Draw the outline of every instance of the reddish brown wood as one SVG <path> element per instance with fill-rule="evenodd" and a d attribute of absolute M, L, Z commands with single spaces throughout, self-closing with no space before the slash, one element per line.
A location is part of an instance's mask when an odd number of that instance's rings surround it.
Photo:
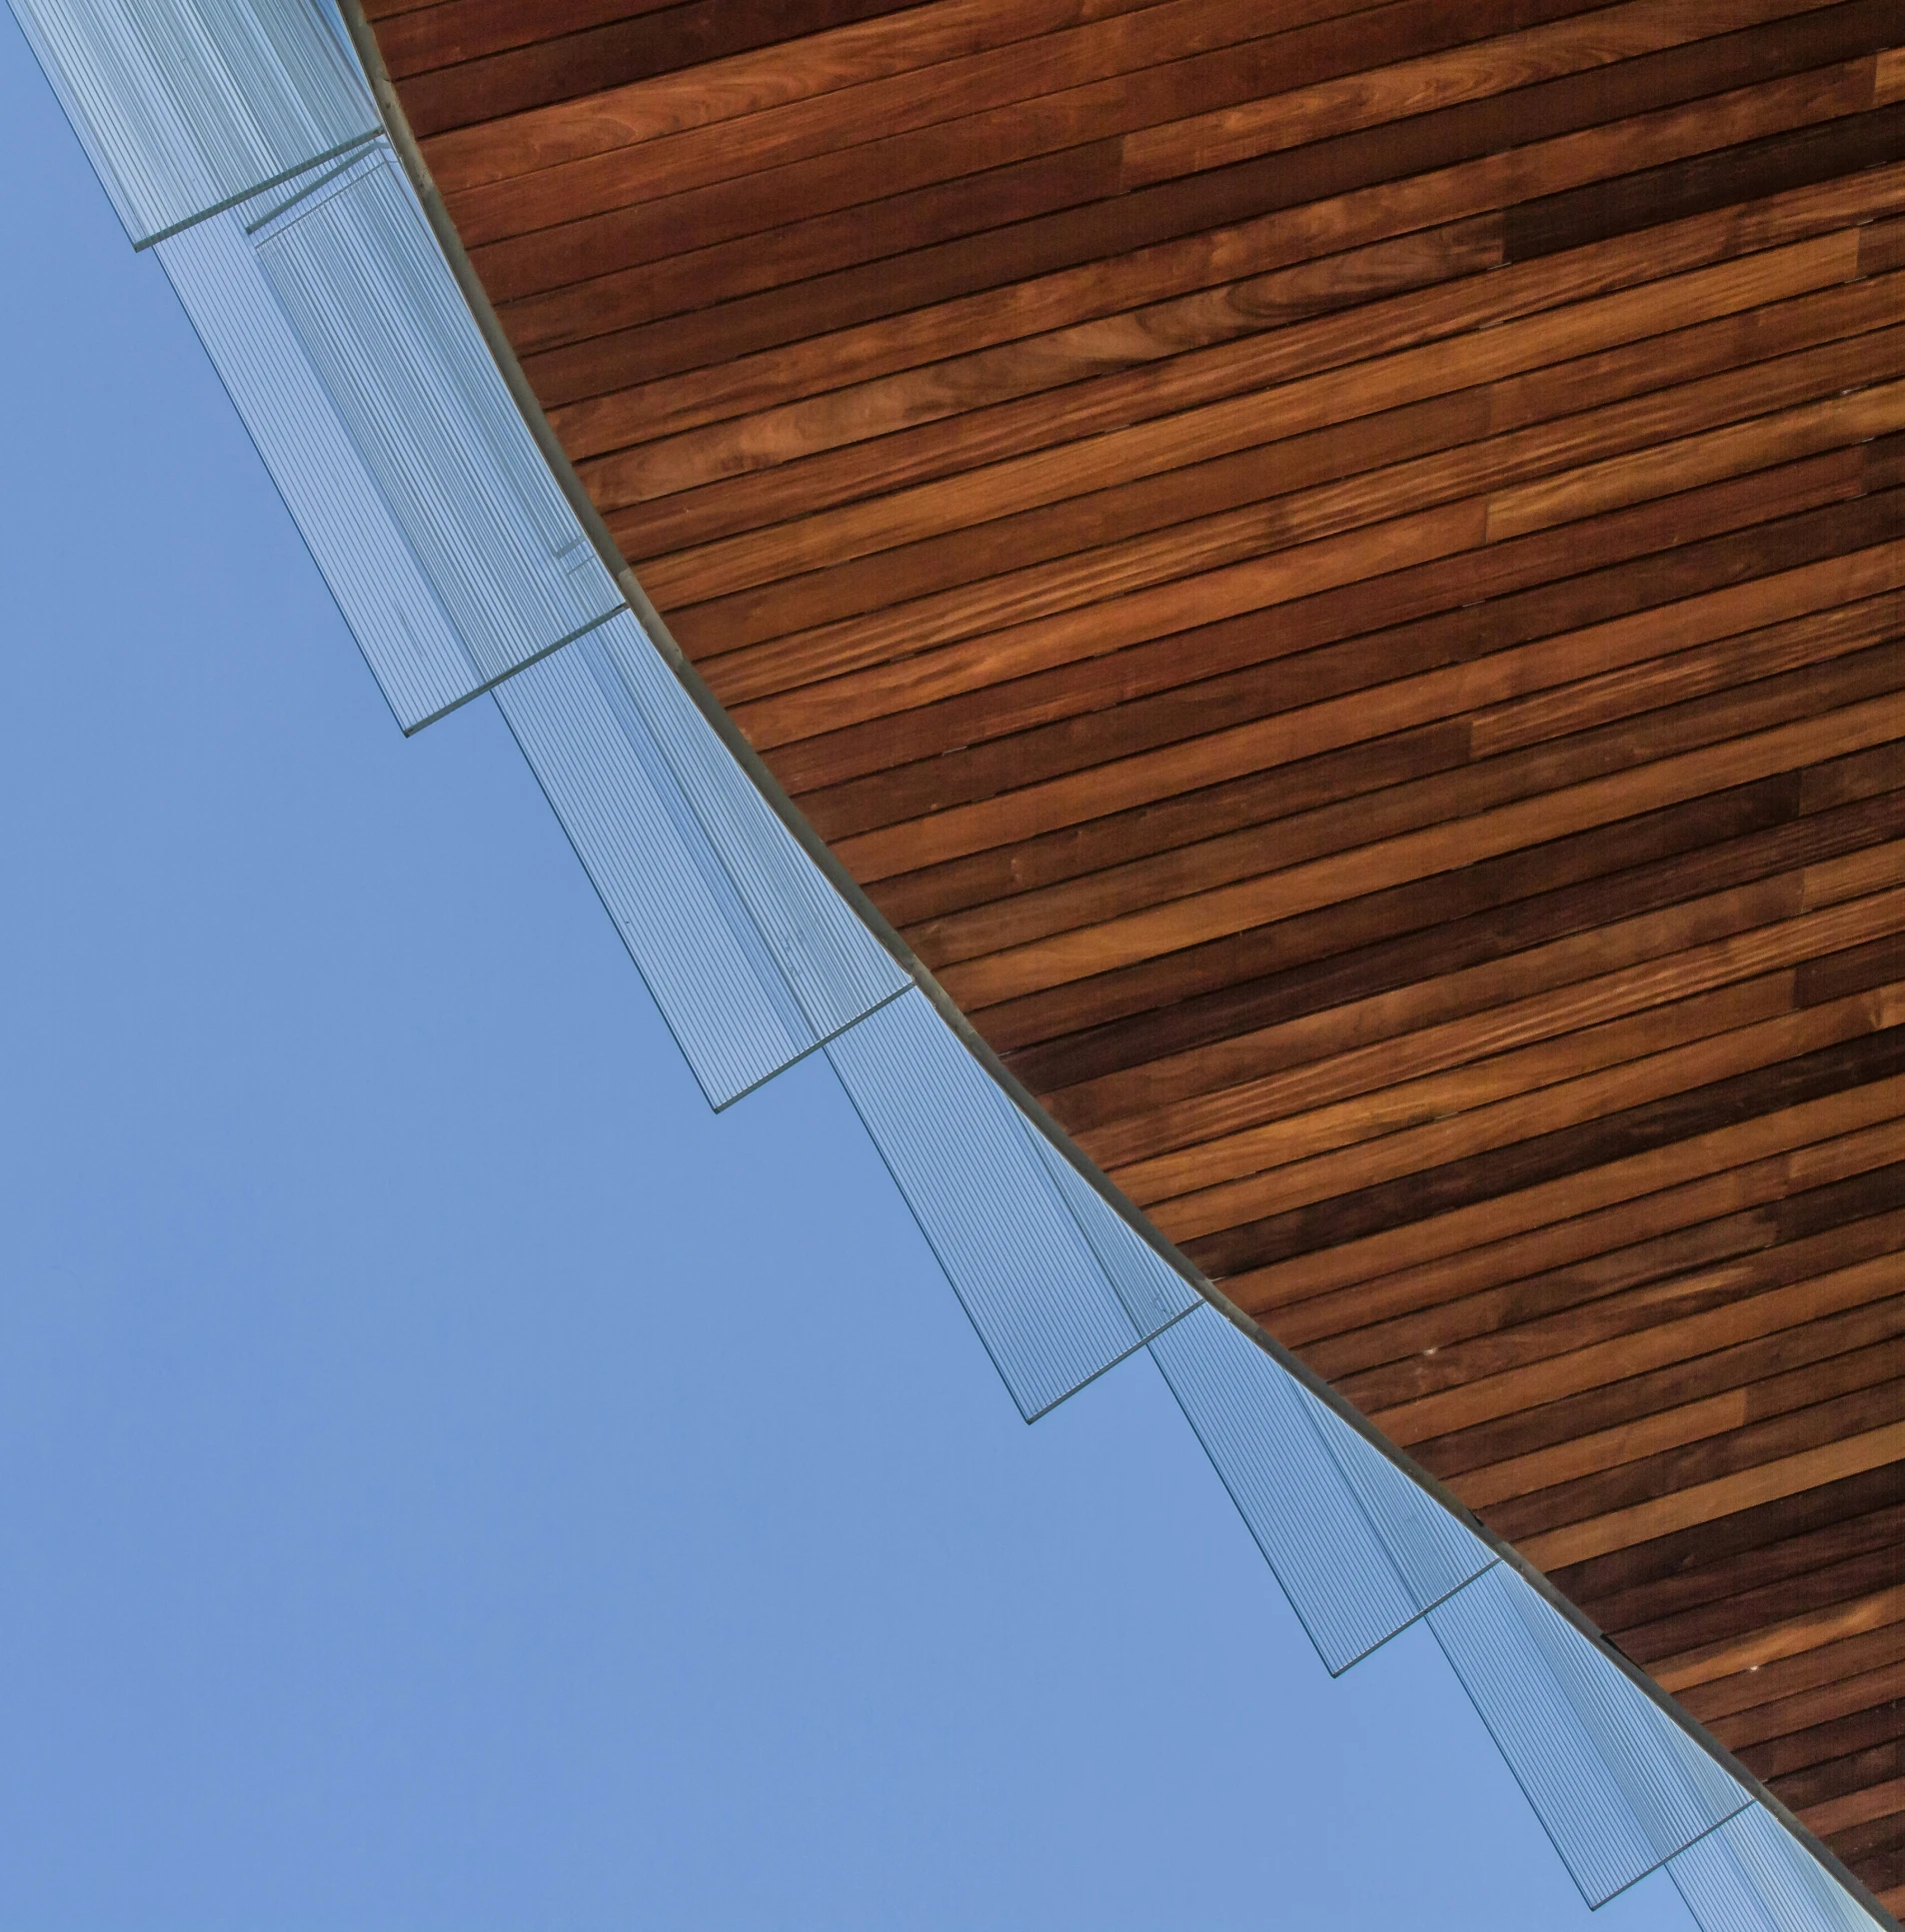
<path fill-rule="evenodd" d="M 484 283 L 567 452 L 679 640 L 816 828 L 1057 1121 L 1229 1292 L 1511 1538 L 1883 1892 L 1905 1886 L 1905 62 L 1893 0 L 563 0 L 547 9 L 378 0 L 380 42 Z"/>

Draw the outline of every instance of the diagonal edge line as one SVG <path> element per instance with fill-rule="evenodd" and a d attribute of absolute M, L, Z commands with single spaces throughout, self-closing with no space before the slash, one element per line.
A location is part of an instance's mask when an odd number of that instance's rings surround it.
<path fill-rule="evenodd" d="M 409 738 L 458 711 L 482 696 L 491 694 L 518 674 L 541 664 L 561 650 L 587 636 L 625 613 L 627 605 L 618 605 L 589 620 L 583 625 L 514 664 L 413 724 L 399 725 L 404 737 Z"/>
<path fill-rule="evenodd" d="M 386 129 L 380 125 L 305 159 L 290 167 L 175 223 L 131 243 L 135 253 L 148 250 L 297 177 L 309 169 L 350 154 L 388 138 Z"/>

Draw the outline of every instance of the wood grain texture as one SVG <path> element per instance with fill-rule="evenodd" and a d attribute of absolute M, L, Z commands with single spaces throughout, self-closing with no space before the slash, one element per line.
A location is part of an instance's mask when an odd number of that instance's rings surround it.
<path fill-rule="evenodd" d="M 557 0 L 548 8 L 378 0 L 379 39 L 473 261 L 577 471 L 680 642 L 803 812 L 1015 1072 L 1121 1189 L 1228 1292 L 1533 1560 L 1881 1892 L 1905 1897 L 1905 61 L 1893 0 Z"/>

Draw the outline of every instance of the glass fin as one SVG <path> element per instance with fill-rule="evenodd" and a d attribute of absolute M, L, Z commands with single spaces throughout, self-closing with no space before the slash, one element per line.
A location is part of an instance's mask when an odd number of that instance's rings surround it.
<path fill-rule="evenodd" d="M 296 193 L 267 195 L 248 211 L 247 226 L 265 276 L 342 422 L 464 643 L 479 689 L 604 618 L 624 602 L 538 448 L 430 228 L 386 143 Z"/>
<path fill-rule="evenodd" d="M 1702 1932 L 1876 1932 L 1877 1921 L 1857 1903 L 1792 1834 L 1760 1804 L 1753 1804 L 1672 1858 L 1668 1870 Z"/>
<path fill-rule="evenodd" d="M 910 984 L 912 979 L 814 863 L 736 760 L 633 616 L 624 614 L 594 634 L 592 644 L 602 667 L 604 689 L 623 714 L 627 729 L 654 747 L 792 995 L 810 1041 L 828 1038 Z"/>
<path fill-rule="evenodd" d="M 237 215 L 227 213 L 159 243 L 155 251 L 399 723 L 408 729 L 454 705 L 478 682 L 474 666 L 450 618 L 268 287 Z"/>
<path fill-rule="evenodd" d="M 917 988 L 885 1005 L 833 1040 L 828 1055 L 1019 1410 L 1031 1420 L 1136 1347 L 1142 1339 L 1037 1148 L 1042 1138 L 966 1049 Z"/>
<path fill-rule="evenodd" d="M 675 719 L 676 756 L 697 761 L 695 798 L 651 732 L 630 684 L 642 685 L 651 710 L 667 705 L 659 681 L 670 677 L 632 615 L 626 613 L 497 686 L 494 696 L 710 1101 L 724 1106 L 819 1043 L 821 1036 L 726 862 L 746 860 L 741 876 L 753 892 L 785 875 L 802 888 L 794 909 L 776 909 L 771 924 L 777 942 L 808 918 L 812 930 L 853 917 L 842 904 L 830 915 L 823 896 L 833 892 L 765 804 L 719 822 L 718 845 L 695 808 L 748 781 L 699 714 L 691 721 L 707 738 L 696 748 L 687 718 Z M 845 935 L 831 930 L 799 955 L 810 983 L 816 960 L 832 965 L 831 943 L 840 941 L 841 977 L 808 997 L 831 1016 L 892 989 L 875 965 L 855 955 Z M 734 776 L 723 780 L 714 767 L 725 759 Z"/>
<path fill-rule="evenodd" d="M 545 462 L 386 143 L 316 170 L 158 244 L 156 250 L 404 730 L 411 732 L 623 606 L 623 600 Z"/>
<path fill-rule="evenodd" d="M 1189 1281 L 1125 1220 L 1102 1194 L 1035 1128 L 1029 1134 L 1041 1160 L 1127 1314 L 1137 1339 L 1148 1339 L 1203 1299 Z"/>
<path fill-rule="evenodd" d="M 1605 1654 L 1520 1576 L 1498 1564 L 1429 1612 L 1430 1626 L 1589 1906 L 1601 1904 L 1747 1804 L 1746 1791 Z"/>
<path fill-rule="evenodd" d="M 1418 1617 L 1463 1564 L 1462 1555 L 1477 1568 L 1493 1558 L 1419 1488 L 1422 1504 L 1446 1521 L 1450 1534 L 1415 1520 L 1405 1500 L 1391 1494 L 1378 1471 L 1364 1468 L 1333 1432 L 1346 1429 L 1275 1358 L 1215 1309 L 1206 1306 L 1164 1331 L 1149 1345 L 1157 1364 L 1330 1673 L 1339 1673 Z M 1357 1483 L 1380 1503 L 1380 1517 L 1366 1508 Z M 1358 1471 L 1355 1484 L 1345 1472 L 1345 1460 Z M 1392 1550 L 1385 1533 L 1402 1532 Z"/>
<path fill-rule="evenodd" d="M 1454 1514 L 1333 1409 L 1305 1388 L 1311 1423 L 1362 1508 L 1417 1608 L 1424 1611 L 1497 1560 L 1491 1549 Z"/>

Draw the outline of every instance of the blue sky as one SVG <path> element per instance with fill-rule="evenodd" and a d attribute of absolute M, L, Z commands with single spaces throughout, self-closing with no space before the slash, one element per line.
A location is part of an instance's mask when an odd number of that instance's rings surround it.
<path fill-rule="evenodd" d="M 10 19 L 0 13 L 4 570 L 8 702 L 0 829 L 0 1927 L 1548 1928 L 1685 1932 L 1691 1922 L 1662 1874 L 1588 1915 L 1430 1641 L 1416 1630 L 1331 1684 L 1146 1361 L 1129 1362 L 1029 1431 L 1018 1419 L 824 1065 L 803 1064 L 718 1119 L 709 1113 L 494 711 L 481 703 L 403 742 L 158 270 L 132 254 Z"/>

